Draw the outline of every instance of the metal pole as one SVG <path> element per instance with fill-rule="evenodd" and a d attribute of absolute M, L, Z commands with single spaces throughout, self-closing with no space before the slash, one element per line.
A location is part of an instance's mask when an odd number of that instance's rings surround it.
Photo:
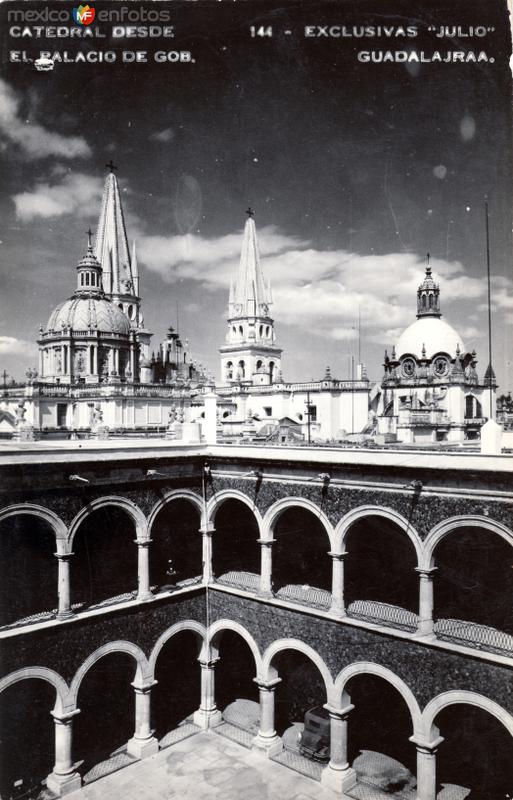
<path fill-rule="evenodd" d="M 351 389 L 351 433 L 354 434 L 354 374 L 354 357 L 355 356 L 351 355 L 351 382 L 352 380 Z"/>
<path fill-rule="evenodd" d="M 311 442 L 311 430 L 310 409 L 310 393 L 307 389 L 307 424 L 308 440 L 308 444 L 312 443 Z"/>
<path fill-rule="evenodd" d="M 491 309 L 491 286 L 490 263 L 489 219 L 488 210 L 488 203 L 485 199 L 486 238 L 487 280 L 488 302 L 488 345 L 489 367 L 490 372 L 489 376 L 490 382 L 489 389 L 490 419 L 493 419 L 494 415 L 493 402 L 493 394 L 492 377 L 493 373 L 492 360 L 492 332 Z"/>

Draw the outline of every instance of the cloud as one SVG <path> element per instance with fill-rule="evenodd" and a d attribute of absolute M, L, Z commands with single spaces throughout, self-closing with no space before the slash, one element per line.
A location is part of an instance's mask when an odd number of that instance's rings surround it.
<path fill-rule="evenodd" d="M 13 200 L 15 204 L 17 218 L 24 222 L 28 222 L 36 218 L 46 218 L 72 214 L 86 217 L 90 216 L 91 208 L 97 208 L 102 195 L 102 180 L 80 173 L 69 173 L 64 176 L 60 182 L 52 184 L 46 183 L 40 183 L 31 191 L 27 191 L 14 195 Z"/>
<path fill-rule="evenodd" d="M 13 337 L 5 336 L 0 336 L 0 355 L 12 355 L 27 356 L 37 354 L 37 347 L 35 343 Z"/>
<path fill-rule="evenodd" d="M 171 142 L 174 138 L 175 134 L 173 128 L 169 127 L 168 128 L 155 132 L 148 137 L 150 141 L 154 141 L 163 143 L 167 143 Z"/>
<path fill-rule="evenodd" d="M 415 309 L 417 287 L 424 276 L 425 260 L 414 253 L 400 253 L 364 255 L 342 250 L 322 250 L 312 246 L 311 242 L 283 234 L 274 225 L 259 230 L 259 245 L 264 275 L 271 279 L 274 300 L 273 314 L 281 323 L 303 327 L 307 330 L 340 341 L 354 340 L 357 336 L 358 308 L 367 339 L 380 343 L 393 341 L 412 320 Z M 196 281 L 206 290 L 228 290 L 231 276 L 235 273 L 240 256 L 242 231 L 216 238 L 208 239 L 196 235 L 180 236 L 143 236 L 138 244 L 141 261 L 169 283 L 187 279 Z M 434 258 L 431 263 L 435 274 L 443 284 L 442 302 L 445 306 L 484 297 L 484 282 L 466 275 L 462 264 Z"/>
<path fill-rule="evenodd" d="M 0 132 L 4 139 L 20 148 L 25 156 L 32 160 L 48 157 L 53 155 L 68 159 L 80 157 L 87 157 L 91 155 L 91 149 L 83 137 L 71 136 L 65 136 L 48 130 L 40 124 L 21 118 L 20 111 L 21 99 L 4 80 L 0 79 Z"/>

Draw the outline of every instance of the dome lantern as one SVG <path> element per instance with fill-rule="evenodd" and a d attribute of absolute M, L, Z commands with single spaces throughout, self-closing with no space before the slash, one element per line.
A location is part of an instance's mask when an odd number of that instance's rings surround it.
<path fill-rule="evenodd" d="M 435 317 L 439 318 L 441 316 L 440 305 L 440 292 L 439 285 L 436 284 L 432 276 L 432 271 L 429 265 L 429 253 L 428 255 L 428 265 L 426 268 L 425 277 L 423 281 L 420 285 L 417 292 L 417 318 L 428 317 Z"/>
<path fill-rule="evenodd" d="M 88 294 L 103 295 L 102 278 L 102 271 L 101 264 L 93 253 L 91 237 L 93 232 L 89 229 L 87 232 L 88 238 L 88 243 L 86 252 L 82 259 L 77 263 L 77 288 L 74 296 Z"/>

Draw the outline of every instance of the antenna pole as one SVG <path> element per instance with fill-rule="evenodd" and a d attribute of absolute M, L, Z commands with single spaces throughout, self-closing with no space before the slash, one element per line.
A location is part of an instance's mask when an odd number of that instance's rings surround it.
<path fill-rule="evenodd" d="M 490 250 L 489 227 L 488 200 L 485 200 L 486 241 L 487 282 L 488 318 L 488 356 L 490 375 L 489 395 L 490 409 L 490 419 L 494 419 L 492 377 L 493 373 L 492 360 L 492 329 L 491 306 L 491 286 L 490 263 Z"/>

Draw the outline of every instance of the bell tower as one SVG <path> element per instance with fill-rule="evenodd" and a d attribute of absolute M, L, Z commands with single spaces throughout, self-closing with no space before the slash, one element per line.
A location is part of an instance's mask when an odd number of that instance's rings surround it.
<path fill-rule="evenodd" d="M 249 208 L 246 212 L 248 216 L 245 224 L 239 268 L 230 288 L 226 343 L 220 348 L 221 360 L 221 380 L 223 384 L 243 383 L 249 385 L 269 385 L 276 381 L 277 376 L 281 371 L 281 358 L 282 350 L 275 343 L 274 321 L 270 314 L 272 299 L 270 283 L 265 281 L 260 262 L 256 229 L 253 211 Z"/>

